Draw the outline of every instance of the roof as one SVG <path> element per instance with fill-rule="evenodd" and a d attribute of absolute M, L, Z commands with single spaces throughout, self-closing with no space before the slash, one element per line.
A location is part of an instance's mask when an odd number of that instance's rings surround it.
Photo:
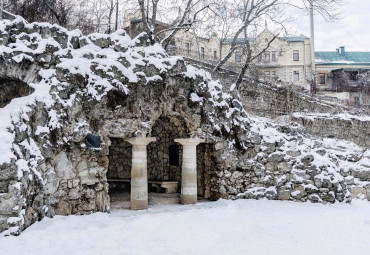
<path fill-rule="evenodd" d="M 283 37 L 278 37 L 278 39 L 283 40 L 289 42 L 304 42 L 306 38 L 307 39 L 309 38 L 303 35 L 301 35 L 299 36 Z"/>
<path fill-rule="evenodd" d="M 233 40 L 233 38 L 221 38 L 220 41 L 222 42 L 231 43 Z M 245 43 L 245 40 L 247 39 L 243 38 L 237 38 L 236 43 L 239 44 Z M 256 40 L 253 38 L 249 38 L 250 41 Z"/>
<path fill-rule="evenodd" d="M 370 52 L 345 52 L 344 55 L 340 55 L 337 51 L 334 51 L 330 52 L 315 52 L 315 57 L 316 61 L 314 61 L 318 64 L 327 65 L 334 65 L 338 64 L 343 65 L 370 65 Z"/>
<path fill-rule="evenodd" d="M 335 69 L 331 71 L 334 72 L 342 71 L 349 72 L 357 72 L 361 71 L 359 72 L 364 71 L 362 72 L 370 71 L 370 69 L 368 68 L 338 68 L 340 69 Z"/>
<path fill-rule="evenodd" d="M 136 19 L 132 19 L 129 21 L 133 24 L 134 23 L 138 23 L 142 22 L 142 19 L 140 18 Z M 160 21 L 156 20 L 155 23 L 161 25 L 166 26 L 170 26 L 170 24 Z"/>
<path fill-rule="evenodd" d="M 304 42 L 305 39 L 307 39 L 309 38 L 303 35 L 299 35 L 301 36 L 282 37 L 278 37 L 278 39 L 289 42 Z M 221 42 L 225 42 L 230 43 L 232 42 L 233 38 L 223 38 L 222 37 Z M 240 44 L 245 42 L 245 38 L 238 38 L 237 40 L 237 44 Z M 247 40 L 251 41 L 255 41 L 257 39 L 255 38 L 250 38 Z"/>

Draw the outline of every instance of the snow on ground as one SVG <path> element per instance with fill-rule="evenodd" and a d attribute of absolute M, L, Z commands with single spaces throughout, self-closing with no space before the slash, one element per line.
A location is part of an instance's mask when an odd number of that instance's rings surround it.
<path fill-rule="evenodd" d="M 0 246 L 1 254 L 70 254 L 131 254 L 276 254 L 369 254 L 370 246 L 369 238 L 370 234 L 370 202 L 356 200 L 351 204 L 338 203 L 330 205 L 262 200 L 245 200 L 231 201 L 221 200 L 217 202 L 202 202 L 192 206 L 156 204 L 144 211 L 116 210 L 109 214 L 105 213 L 97 213 L 86 216 L 57 216 L 52 219 L 46 218 L 30 227 L 18 237 L 8 237 L 0 238 Z"/>

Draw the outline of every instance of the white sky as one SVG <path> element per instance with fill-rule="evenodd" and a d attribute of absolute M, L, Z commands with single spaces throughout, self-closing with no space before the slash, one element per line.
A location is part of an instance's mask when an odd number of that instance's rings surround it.
<path fill-rule="evenodd" d="M 347 51 L 370 51 L 370 0 L 345 0 L 344 5 L 340 8 L 341 16 L 340 20 L 334 22 L 328 22 L 316 13 L 315 18 L 315 45 L 316 51 L 335 51 L 340 46 L 345 46 Z M 309 17 L 303 14 L 293 23 L 298 32 L 310 37 L 309 22 Z"/>

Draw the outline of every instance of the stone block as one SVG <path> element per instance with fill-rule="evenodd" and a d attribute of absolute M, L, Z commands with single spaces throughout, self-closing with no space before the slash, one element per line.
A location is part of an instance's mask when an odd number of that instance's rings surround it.
<path fill-rule="evenodd" d="M 86 159 L 82 159 L 77 165 L 76 168 L 77 172 L 80 172 L 85 170 L 89 167 L 87 165 L 87 161 Z"/>
<path fill-rule="evenodd" d="M 72 187 L 75 188 L 79 185 L 80 181 L 79 179 L 73 179 L 72 182 Z"/>
<path fill-rule="evenodd" d="M 69 161 L 65 152 L 61 152 L 54 158 L 55 166 L 55 171 L 59 178 L 63 179 L 65 180 L 74 178 L 76 175 L 74 171 L 74 169 L 71 162 Z"/>
<path fill-rule="evenodd" d="M 95 190 L 93 189 L 85 188 L 83 192 L 84 192 L 86 198 L 90 199 L 91 198 L 95 198 L 96 194 Z"/>
<path fill-rule="evenodd" d="M 277 164 L 277 170 L 283 173 L 287 173 L 291 172 L 292 168 L 292 167 L 289 163 L 285 162 L 281 162 Z"/>
<path fill-rule="evenodd" d="M 97 183 L 99 183 L 99 177 L 101 176 L 101 172 L 105 169 L 104 168 L 98 167 L 91 167 L 93 168 L 89 168 L 79 173 L 79 177 L 82 185 L 84 184 L 89 185 L 93 185 Z"/>
<path fill-rule="evenodd" d="M 366 169 L 362 169 L 361 171 L 359 171 L 357 178 L 358 178 L 362 181 L 370 181 L 370 167 Z"/>
<path fill-rule="evenodd" d="M 356 198 L 361 194 L 366 195 L 367 193 L 366 189 L 362 187 L 356 186 L 352 186 L 350 191 L 352 196 L 352 198 Z"/>
<path fill-rule="evenodd" d="M 63 200 L 58 202 L 55 208 L 55 213 L 58 215 L 70 215 L 72 212 L 72 205 L 67 201 L 63 201 Z"/>
<path fill-rule="evenodd" d="M 269 155 L 266 160 L 267 160 L 267 162 L 279 163 L 280 162 L 284 161 L 284 159 L 285 155 L 283 154 L 279 154 L 276 153 Z"/>
<path fill-rule="evenodd" d="M 67 187 L 70 189 L 74 188 L 73 187 L 72 180 L 67 180 Z"/>
<path fill-rule="evenodd" d="M 94 199 L 90 199 L 88 203 L 85 203 L 83 204 L 81 209 L 84 211 L 95 211 L 96 209 L 96 204 Z"/>
<path fill-rule="evenodd" d="M 278 191 L 278 200 L 289 200 L 290 198 L 291 191 L 290 190 L 282 189 Z"/>
<path fill-rule="evenodd" d="M 68 194 L 69 199 L 74 200 L 79 199 L 81 197 L 79 193 L 80 189 L 77 187 L 78 188 L 74 188 L 70 189 L 69 193 Z"/>
<path fill-rule="evenodd" d="M 226 188 L 223 186 L 222 185 L 219 189 L 219 193 L 223 195 L 226 195 L 227 193 Z"/>
<path fill-rule="evenodd" d="M 307 165 L 308 164 L 309 164 L 314 161 L 314 156 L 312 155 L 307 155 L 301 159 L 301 161 L 302 163 Z"/>
<path fill-rule="evenodd" d="M 303 186 L 301 185 L 299 185 L 293 189 L 291 193 L 291 196 L 295 199 L 300 199 L 306 195 L 306 193 Z"/>
<path fill-rule="evenodd" d="M 288 179 L 287 175 L 282 175 L 282 176 L 276 179 L 276 186 L 278 187 L 282 186 L 286 183 Z"/>
<path fill-rule="evenodd" d="M 369 202 L 370 200 L 370 187 L 368 188 L 366 188 L 366 197 Z"/>
<path fill-rule="evenodd" d="M 321 203 L 322 201 L 322 200 L 318 194 L 315 193 L 313 194 L 308 195 L 307 199 L 308 197 L 308 201 L 309 200 L 313 203 Z"/>
<path fill-rule="evenodd" d="M 355 178 L 352 176 L 347 176 L 346 178 L 345 176 L 345 181 L 347 185 L 353 185 L 354 183 Z"/>
<path fill-rule="evenodd" d="M 332 191 L 331 191 L 327 193 L 321 193 L 319 194 L 321 199 L 324 201 L 331 202 L 329 203 L 334 203 L 335 201 L 335 193 Z"/>
<path fill-rule="evenodd" d="M 287 154 L 288 155 L 292 157 L 297 157 L 301 155 L 301 152 L 299 151 L 290 150 L 286 152 Z"/>

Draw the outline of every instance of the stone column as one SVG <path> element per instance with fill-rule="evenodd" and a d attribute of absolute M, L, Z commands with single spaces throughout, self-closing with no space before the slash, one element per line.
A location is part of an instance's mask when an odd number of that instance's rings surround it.
<path fill-rule="evenodd" d="M 196 150 L 196 146 L 200 143 L 205 142 L 205 139 L 198 139 L 191 138 L 187 139 L 176 139 L 173 141 L 180 143 L 183 147 L 182 170 L 181 196 L 181 204 L 195 204 L 197 201 L 197 165 L 196 158 L 197 160 Z"/>
<path fill-rule="evenodd" d="M 151 142 L 156 141 L 156 138 L 128 138 L 124 140 L 132 144 L 132 157 L 131 180 L 130 207 L 131 210 L 140 210 L 148 208 L 148 190 L 147 167 L 147 150 L 146 146 Z"/>

